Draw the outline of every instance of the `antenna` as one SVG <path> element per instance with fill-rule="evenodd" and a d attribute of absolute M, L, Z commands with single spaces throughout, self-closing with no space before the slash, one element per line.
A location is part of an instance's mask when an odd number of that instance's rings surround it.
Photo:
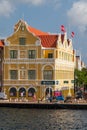
<path fill-rule="evenodd" d="M 70 23 L 68 23 L 68 30 L 67 34 L 70 40 L 71 39 L 71 35 L 70 37 L 71 33 L 70 31 L 71 31 Z"/>
<path fill-rule="evenodd" d="M 24 12 L 22 15 L 22 20 L 24 20 Z"/>

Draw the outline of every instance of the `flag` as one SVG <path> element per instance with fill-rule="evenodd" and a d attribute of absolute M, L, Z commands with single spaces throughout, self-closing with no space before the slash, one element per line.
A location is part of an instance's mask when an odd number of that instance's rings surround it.
<path fill-rule="evenodd" d="M 71 32 L 71 37 L 73 38 L 75 34 L 74 32 Z"/>
<path fill-rule="evenodd" d="M 66 32 L 64 25 L 61 25 L 61 30 L 62 32 Z"/>

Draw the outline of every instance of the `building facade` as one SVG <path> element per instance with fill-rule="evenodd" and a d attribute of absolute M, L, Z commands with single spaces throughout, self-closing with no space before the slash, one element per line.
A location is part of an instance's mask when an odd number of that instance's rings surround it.
<path fill-rule="evenodd" d="M 82 71 L 81 70 L 83 69 L 81 68 L 86 68 L 86 66 L 82 60 L 81 61 L 81 56 L 77 55 L 79 56 L 76 55 L 76 60 L 75 64 L 76 62 L 75 69 Z"/>
<path fill-rule="evenodd" d="M 75 56 L 72 44 L 72 40 L 68 39 L 67 38 L 67 34 L 52 34 L 40 31 L 28 25 L 25 21 L 21 20 L 20 19 L 14 27 L 14 31 L 13 34 L 5 39 L 4 54 L 3 68 L 4 70 L 3 84 L 4 90 L 7 95 L 9 99 L 14 99 L 21 100 L 21 98 L 25 99 L 26 100 L 32 100 L 32 97 L 35 97 L 36 100 L 45 98 L 48 94 L 53 95 L 55 90 L 56 91 L 62 91 L 62 92 L 64 96 L 65 97 L 69 95 L 73 95 L 74 93 L 74 74 L 75 60 Z"/>
<path fill-rule="evenodd" d="M 4 41 L 2 40 L 0 40 L 0 93 L 2 91 L 3 83 L 3 53 Z"/>

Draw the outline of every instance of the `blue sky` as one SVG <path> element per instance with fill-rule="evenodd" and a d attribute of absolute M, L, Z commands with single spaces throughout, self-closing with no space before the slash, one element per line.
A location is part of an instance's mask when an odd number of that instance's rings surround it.
<path fill-rule="evenodd" d="M 87 65 L 87 26 L 87 0 L 0 0 L 0 38 L 7 37 L 13 32 L 13 29 L 14 25 L 19 21 L 17 20 L 23 19 L 30 25 L 38 29 L 46 32 L 55 33 L 60 33 L 60 26 L 63 25 L 64 25 L 67 31 L 68 38 L 70 38 L 72 30 L 73 32 L 74 30 L 75 35 L 73 39 L 73 42 L 74 50 L 75 48 L 80 55 L 81 53 L 82 59 Z"/>

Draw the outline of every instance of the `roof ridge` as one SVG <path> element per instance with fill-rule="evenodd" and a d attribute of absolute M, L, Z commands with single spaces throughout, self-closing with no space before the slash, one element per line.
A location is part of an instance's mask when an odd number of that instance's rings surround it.
<path fill-rule="evenodd" d="M 41 35 L 49 35 L 49 33 L 48 32 L 44 32 L 33 27 L 29 25 L 28 26 L 28 30 L 38 36 Z"/>

